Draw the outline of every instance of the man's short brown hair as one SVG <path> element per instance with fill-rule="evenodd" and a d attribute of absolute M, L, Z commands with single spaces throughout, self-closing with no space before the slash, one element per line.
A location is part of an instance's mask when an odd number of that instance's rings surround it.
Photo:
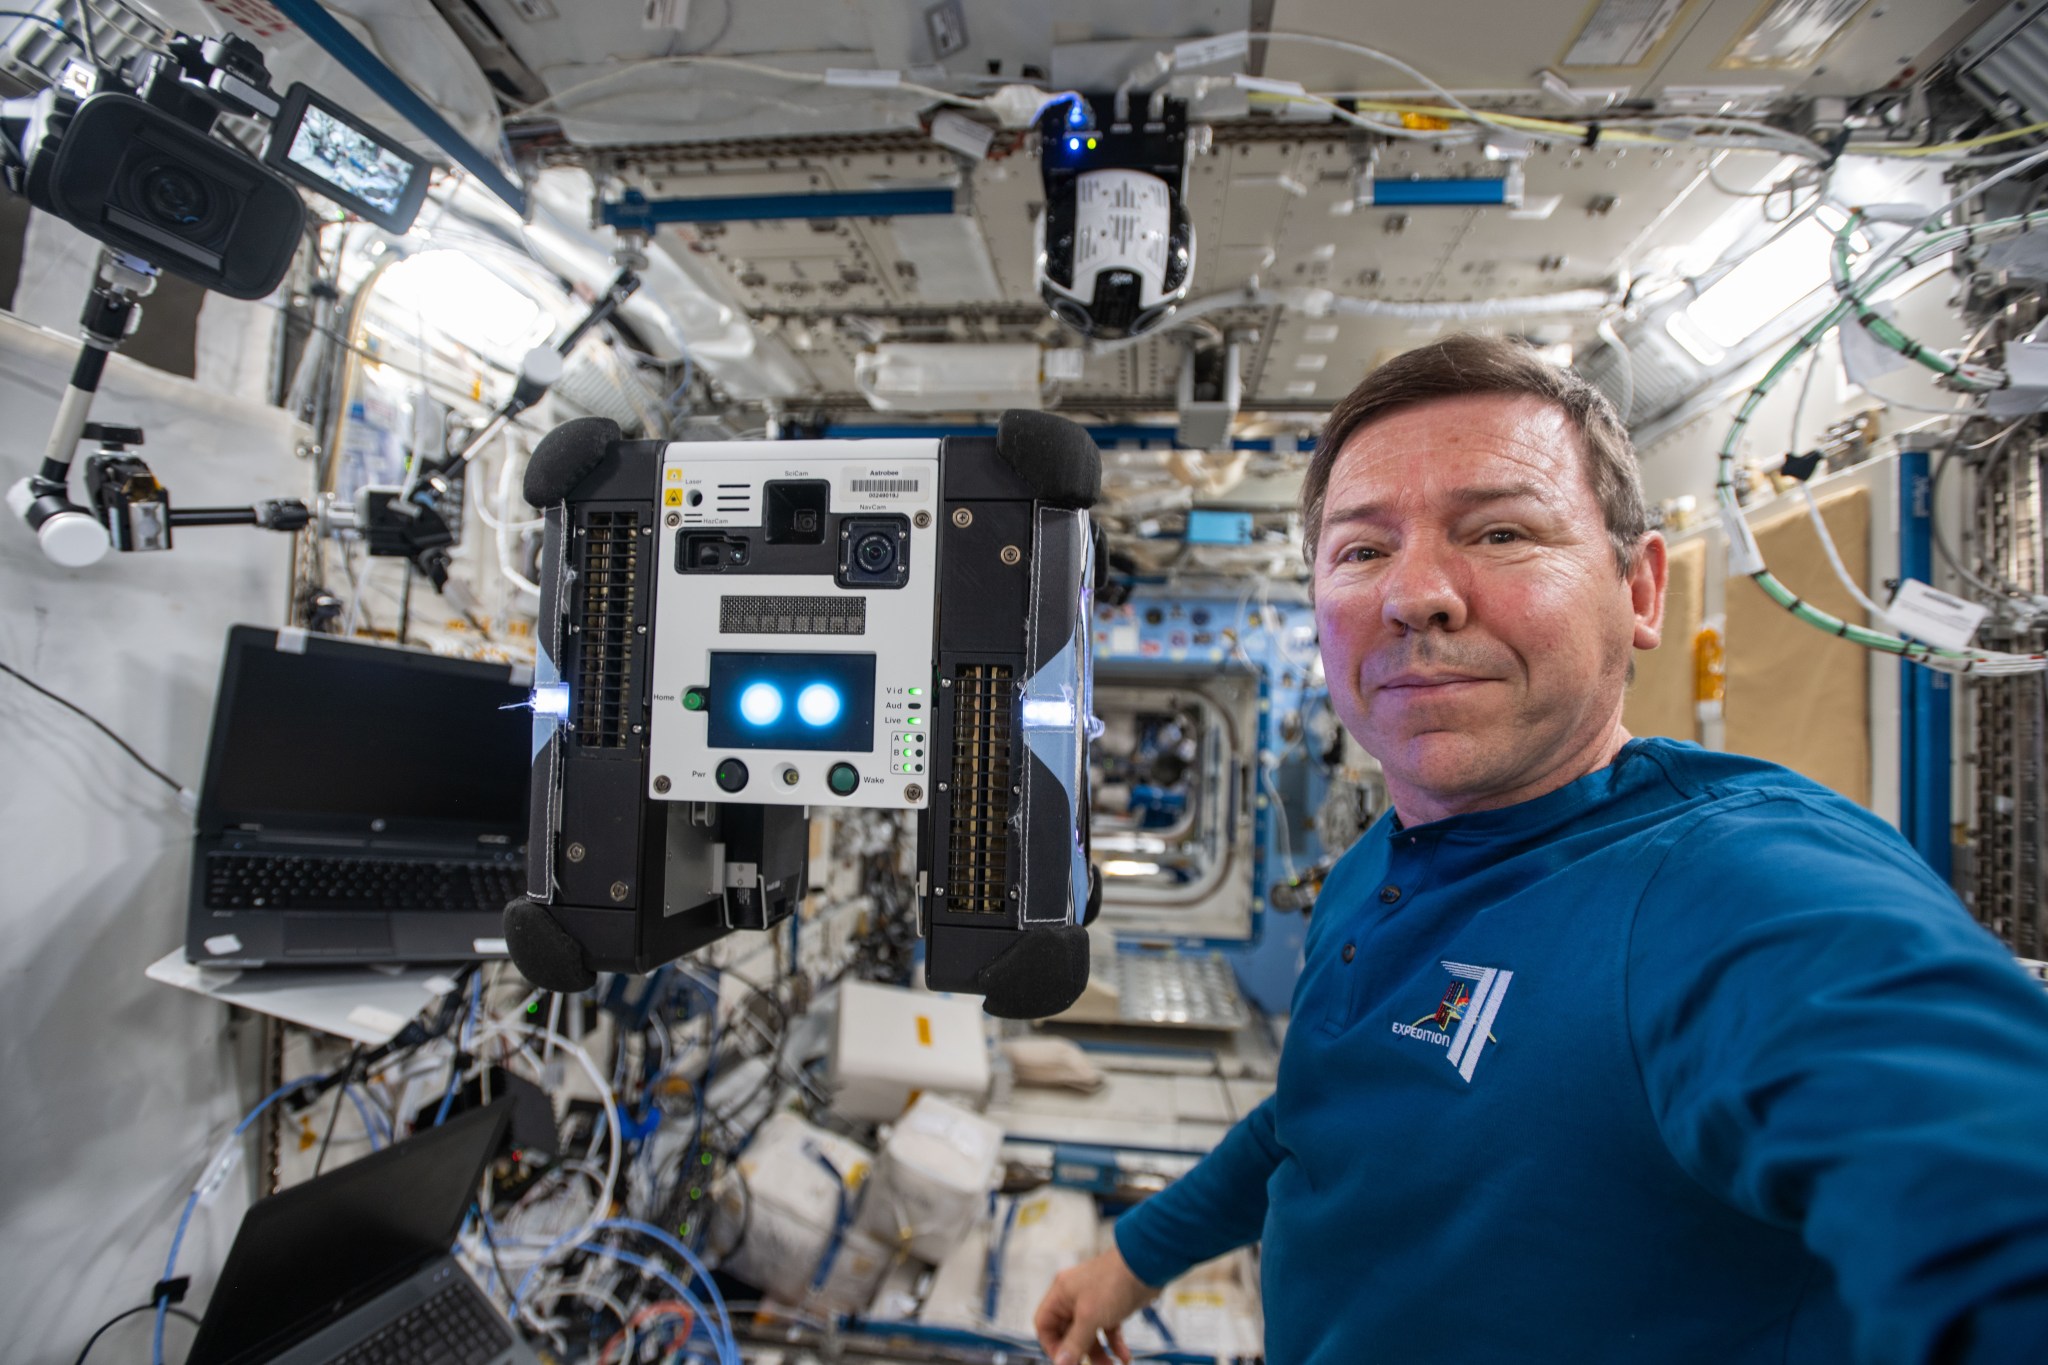
<path fill-rule="evenodd" d="M 1339 452 L 1356 430 L 1394 411 L 1433 400 L 1479 394 L 1532 395 L 1559 407 L 1579 436 L 1589 478 L 1623 575 L 1630 571 L 1644 535 L 1651 529 L 1636 457 L 1624 423 L 1604 395 L 1575 373 L 1548 363 L 1522 342 L 1467 333 L 1453 335 L 1402 353 L 1373 370 L 1330 412 L 1302 484 L 1305 557 L 1313 567 L 1331 472 Z"/>

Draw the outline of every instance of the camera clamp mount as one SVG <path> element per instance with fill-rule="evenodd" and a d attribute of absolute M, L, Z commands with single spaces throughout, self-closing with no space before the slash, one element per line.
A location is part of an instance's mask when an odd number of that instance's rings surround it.
<path fill-rule="evenodd" d="M 154 289 L 158 273 L 152 264 L 110 247 L 103 247 L 81 321 L 81 349 L 60 403 L 38 473 L 17 482 L 7 493 L 8 506 L 35 530 L 44 553 L 56 564 L 72 568 L 90 566 L 112 549 L 131 551 L 170 549 L 172 528 L 239 524 L 292 532 L 309 524 L 310 510 L 297 499 L 270 499 L 244 507 L 172 509 L 167 491 L 130 447 L 143 444 L 142 428 L 92 423 L 88 420 L 107 359 L 139 325 L 142 299 Z M 87 462 L 86 481 L 90 506 L 81 506 L 70 498 L 71 469 L 80 440 L 99 441 L 100 448 Z"/>

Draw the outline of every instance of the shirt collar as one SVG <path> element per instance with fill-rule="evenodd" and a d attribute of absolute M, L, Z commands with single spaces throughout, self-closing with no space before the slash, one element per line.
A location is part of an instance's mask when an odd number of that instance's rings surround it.
<path fill-rule="evenodd" d="M 1584 811 L 1609 799 L 1615 792 L 1632 757 L 1646 742 L 1638 738 L 1627 741 L 1609 764 L 1544 795 L 1509 806 L 1452 816 L 1407 827 L 1392 808 L 1388 809 L 1389 837 L 1446 838 L 1492 841 L 1538 835 L 1570 822 Z"/>

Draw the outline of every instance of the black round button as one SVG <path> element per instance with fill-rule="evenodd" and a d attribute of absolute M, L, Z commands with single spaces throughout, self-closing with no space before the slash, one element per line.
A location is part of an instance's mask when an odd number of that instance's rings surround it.
<path fill-rule="evenodd" d="M 1342 961 L 1347 964 L 1351 963 L 1354 959 L 1356 951 L 1355 944 L 1347 943 L 1343 947 L 1341 953 Z"/>
<path fill-rule="evenodd" d="M 1392 885 L 1387 885 L 1382 888 L 1379 894 L 1379 898 L 1383 903 L 1392 904 L 1399 900 L 1402 894 L 1399 887 Z"/>
<path fill-rule="evenodd" d="M 718 786 L 726 792 L 737 792 L 746 786 L 749 779 L 748 769 L 742 761 L 736 758 L 726 758 L 719 763 L 714 772 L 714 778 Z"/>
<path fill-rule="evenodd" d="M 853 765 L 842 762 L 833 766 L 828 773 L 828 786 L 833 793 L 842 796 L 850 796 L 858 787 L 860 779 L 857 770 Z"/>

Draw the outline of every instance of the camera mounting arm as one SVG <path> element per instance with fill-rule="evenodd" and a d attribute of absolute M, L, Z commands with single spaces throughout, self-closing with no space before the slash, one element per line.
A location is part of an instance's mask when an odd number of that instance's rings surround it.
<path fill-rule="evenodd" d="M 638 276 L 630 266 L 621 268 L 584 316 L 554 347 L 537 347 L 522 360 L 519 375 L 511 395 L 444 468 L 420 471 L 443 492 L 448 476 L 461 470 L 505 425 L 536 404 L 561 377 L 566 358 L 587 334 L 613 317 L 642 284 Z"/>
<path fill-rule="evenodd" d="M 112 546 L 108 530 L 90 510 L 71 501 L 69 483 L 76 448 L 85 431 L 105 363 L 140 321 L 140 300 L 155 288 L 157 268 L 124 252 L 102 248 L 93 288 L 81 316 L 82 347 L 63 395 L 38 474 L 18 481 L 7 493 L 8 506 L 36 532 L 45 555 L 64 567 L 83 567 L 99 561 Z"/>

